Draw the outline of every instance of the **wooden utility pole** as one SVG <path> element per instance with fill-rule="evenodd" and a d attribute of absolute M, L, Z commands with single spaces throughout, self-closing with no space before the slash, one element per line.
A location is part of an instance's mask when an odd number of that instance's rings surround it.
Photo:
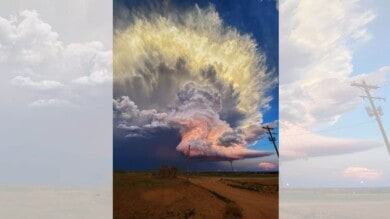
<path fill-rule="evenodd" d="M 381 100 L 385 100 L 385 98 L 377 97 L 373 97 L 370 92 L 371 89 L 377 89 L 380 87 L 373 85 L 368 85 L 364 80 L 360 83 L 351 83 L 351 86 L 353 86 L 357 87 L 361 89 L 365 92 L 366 96 L 361 96 L 363 99 L 366 98 L 368 99 L 371 106 L 371 108 L 369 107 L 366 108 L 367 112 L 368 113 L 370 117 L 374 116 L 377 122 L 384 140 L 386 146 L 389 154 L 390 156 L 390 144 L 388 139 L 384 128 L 380 117 L 381 116 L 383 115 L 383 111 L 380 107 L 376 107 L 373 100 L 377 99 Z"/>
<path fill-rule="evenodd" d="M 278 157 L 279 157 L 279 154 L 278 149 L 276 145 L 276 139 L 272 134 L 271 130 L 275 129 L 271 127 L 267 125 L 268 126 L 264 126 L 263 129 L 266 129 L 269 135 L 269 142 L 270 140 L 273 144 Z"/>

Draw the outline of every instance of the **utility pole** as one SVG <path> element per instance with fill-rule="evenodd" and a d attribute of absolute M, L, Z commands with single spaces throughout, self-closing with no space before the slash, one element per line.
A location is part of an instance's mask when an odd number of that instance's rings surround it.
<path fill-rule="evenodd" d="M 190 171 L 189 166 L 190 153 L 191 147 L 189 144 L 188 148 L 187 157 L 187 181 L 189 181 L 189 169 Z"/>
<path fill-rule="evenodd" d="M 271 130 L 275 129 L 271 127 L 267 125 L 268 126 L 264 126 L 263 129 L 266 129 L 270 137 L 268 138 L 273 144 L 278 157 L 279 157 L 279 154 L 278 149 L 276 145 L 276 139 L 277 138 L 273 137 Z"/>
<path fill-rule="evenodd" d="M 351 83 L 351 86 L 353 86 L 357 87 L 361 89 L 365 92 L 366 96 L 361 96 L 363 99 L 366 98 L 369 100 L 371 107 L 372 108 L 368 107 L 366 109 L 370 117 L 375 116 L 375 118 L 378 124 L 380 129 L 386 146 L 389 154 L 390 156 L 390 144 L 388 139 L 384 128 L 380 117 L 381 116 L 383 115 L 383 111 L 380 107 L 376 107 L 373 100 L 377 99 L 381 100 L 385 100 L 385 98 L 377 97 L 373 97 L 370 92 L 371 89 L 376 89 L 380 88 L 377 86 L 365 84 L 367 83 L 364 80 L 360 83 L 354 83 L 356 82 Z"/>

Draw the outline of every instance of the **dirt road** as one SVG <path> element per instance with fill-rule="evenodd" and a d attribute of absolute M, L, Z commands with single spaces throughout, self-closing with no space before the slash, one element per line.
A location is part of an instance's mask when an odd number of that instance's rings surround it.
<path fill-rule="evenodd" d="M 215 192 L 237 203 L 243 210 L 243 214 L 244 218 L 253 219 L 257 219 L 264 218 L 269 219 L 278 218 L 278 195 L 269 195 L 260 193 L 231 187 L 219 181 L 219 177 L 200 177 L 198 178 L 191 178 L 190 181 L 195 184 L 204 188 Z"/>

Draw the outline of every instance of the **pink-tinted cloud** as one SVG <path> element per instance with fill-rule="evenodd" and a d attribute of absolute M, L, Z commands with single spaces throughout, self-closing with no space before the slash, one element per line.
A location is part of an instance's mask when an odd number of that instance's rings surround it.
<path fill-rule="evenodd" d="M 267 170 L 273 170 L 277 168 L 277 165 L 272 163 L 266 162 L 262 162 L 257 165 L 262 169 Z"/>
<path fill-rule="evenodd" d="M 127 137 L 143 137 L 142 132 L 149 131 L 153 129 L 170 128 L 178 130 L 181 136 L 181 140 L 175 149 L 179 152 L 187 156 L 203 158 L 209 160 L 237 160 L 241 159 L 268 156 L 272 154 L 271 152 L 261 151 L 249 149 L 248 146 L 254 143 L 266 135 L 265 131 L 260 123 L 241 128 L 232 128 L 229 123 L 221 119 L 219 114 L 222 108 L 222 98 L 220 92 L 216 89 L 210 86 L 203 86 L 193 82 L 189 82 L 179 89 L 176 102 L 171 105 L 171 109 L 166 112 L 158 113 L 157 109 L 140 110 L 136 104 L 126 95 L 114 100 L 113 104 L 114 110 L 114 118 L 118 120 L 117 128 L 128 131 Z M 275 122 L 269 125 L 275 127 Z"/>
<path fill-rule="evenodd" d="M 344 138 L 320 135 L 312 132 L 306 129 L 288 122 L 282 122 L 280 131 L 280 144 L 283 146 L 280 148 L 281 160 L 290 160 L 311 158 L 313 157 L 328 156 L 353 153 L 368 150 L 382 146 L 381 142 L 348 138 Z"/>

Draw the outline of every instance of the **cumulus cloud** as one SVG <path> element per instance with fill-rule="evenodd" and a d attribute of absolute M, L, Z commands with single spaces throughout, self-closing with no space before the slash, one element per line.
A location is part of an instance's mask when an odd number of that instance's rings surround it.
<path fill-rule="evenodd" d="M 332 125 L 338 121 L 341 116 L 355 109 L 361 102 L 358 90 L 349 84 L 362 79 L 383 81 L 383 69 L 375 73 L 357 75 L 353 70 L 352 61 L 354 44 L 358 44 L 369 40 L 371 36 L 367 30 L 367 25 L 376 17 L 373 11 L 359 7 L 359 1 L 337 1 L 328 7 L 328 1 L 280 1 L 282 18 L 280 24 L 280 44 L 282 49 L 280 55 L 280 120 L 283 125 L 280 130 L 281 144 L 281 158 L 297 158 L 326 155 L 332 155 L 366 150 L 379 145 L 377 142 L 363 141 L 322 136 L 312 132 L 320 126 Z M 305 136 L 304 140 L 295 140 L 300 136 Z M 327 9 L 322 8 L 327 4 Z"/>
<path fill-rule="evenodd" d="M 356 179 L 361 180 L 376 180 L 382 177 L 382 172 L 374 169 L 371 169 L 363 167 L 347 167 L 343 172 L 344 177 Z"/>
<path fill-rule="evenodd" d="M 156 109 L 144 110 L 139 110 L 137 105 L 126 96 L 123 96 L 113 101 L 113 109 L 114 119 L 119 122 L 118 128 L 130 130 L 132 129 L 135 130 L 135 127 L 140 127 L 149 128 L 156 127 L 159 125 L 163 125 L 167 122 L 165 122 L 166 113 L 158 113 Z M 126 124 L 131 124 L 130 126 Z"/>
<path fill-rule="evenodd" d="M 42 20 L 38 12 L 34 10 L 23 10 L 19 14 L 8 16 L 10 18 L 0 17 L 0 67 L 6 71 L 2 76 L 2 80 L 9 81 L 9 83 L 22 89 L 35 90 L 41 91 L 30 98 L 34 98 L 32 105 L 40 105 L 44 102 L 49 105 L 55 103 L 52 101 L 41 101 L 42 95 L 49 100 L 53 100 L 66 99 L 70 102 L 74 102 L 78 94 L 85 85 L 92 85 L 109 84 L 112 80 L 112 52 L 105 49 L 102 43 L 97 41 L 85 42 L 81 43 L 77 42 L 66 43 L 60 40 L 60 35 L 54 31 L 51 25 Z M 51 92 L 54 90 L 61 90 L 61 92 Z M 57 105 L 67 105 L 62 103 Z"/>
<path fill-rule="evenodd" d="M 138 107 L 137 105 L 126 96 L 123 96 L 113 101 L 113 108 L 114 118 L 130 119 L 136 117 L 139 112 Z"/>
<path fill-rule="evenodd" d="M 241 136 L 238 132 L 230 131 L 232 132 L 227 132 L 223 133 L 219 139 L 217 140 L 219 140 L 218 144 L 222 146 L 228 147 L 236 145 L 240 145 L 243 144 L 243 140 L 242 135 Z"/>
<path fill-rule="evenodd" d="M 271 153 L 253 150 L 247 148 L 265 135 L 261 125 L 263 121 L 260 109 L 265 108 L 273 98 L 269 94 L 270 89 L 276 86 L 277 80 L 265 65 L 265 57 L 254 39 L 249 35 L 239 33 L 236 29 L 225 25 L 212 5 L 203 9 L 196 6 L 179 12 L 174 8 L 163 10 L 161 8 L 141 9 L 130 11 L 122 10 L 122 16 L 115 21 L 114 44 L 114 116 L 118 132 L 123 131 L 128 138 L 137 138 L 154 133 L 160 133 L 161 129 L 167 129 L 179 133 L 181 138 L 176 147 L 177 151 L 187 155 L 189 146 L 191 146 L 190 156 L 213 160 L 231 160 L 271 155 Z"/>

